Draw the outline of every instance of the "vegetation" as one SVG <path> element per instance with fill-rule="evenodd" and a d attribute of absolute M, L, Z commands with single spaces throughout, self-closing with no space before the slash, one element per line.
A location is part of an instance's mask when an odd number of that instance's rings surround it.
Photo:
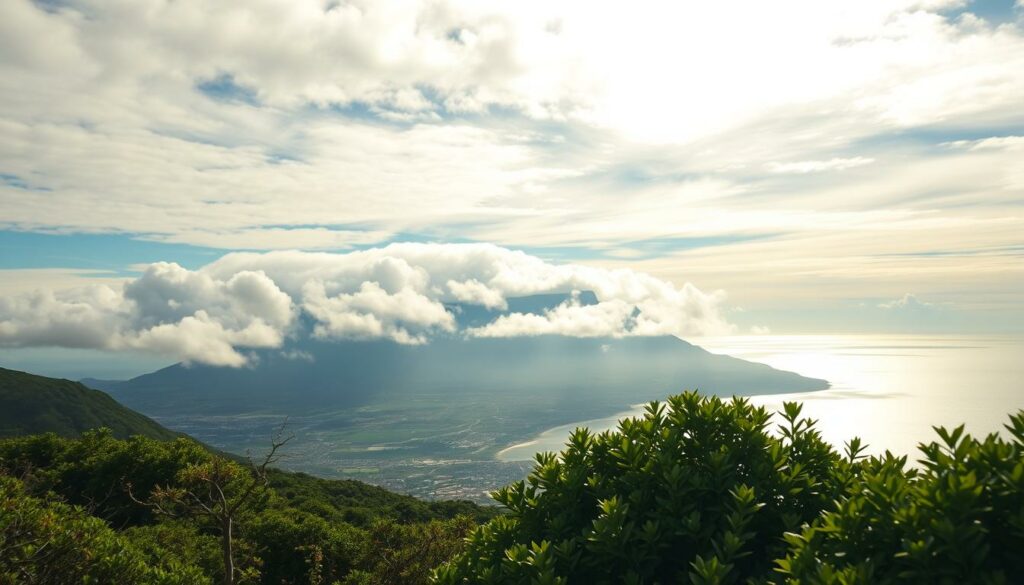
<path fill-rule="evenodd" d="M 151 419 L 121 405 L 104 392 L 88 388 L 79 383 L 68 380 L 56 379 L 0 368 L 0 437 L 52 432 L 62 436 L 74 437 L 89 429 L 104 427 L 111 429 L 115 436 L 123 438 L 133 435 L 140 435 L 161 440 L 171 440 L 181 435 L 163 427 Z"/>
<path fill-rule="evenodd" d="M 269 469 L 274 454 L 253 467 L 223 457 L 186 438 L 163 442 L 139 436 L 119 440 L 108 430 L 96 430 L 74 440 L 47 434 L 0 440 L 0 478 L 5 482 L 0 503 L 1 548 L 0 573 L 11 583 L 184 583 L 344 584 L 424 583 L 432 569 L 459 550 L 475 519 L 488 520 L 497 512 L 467 503 L 427 503 L 352 481 L 331 481 Z M 52 560 L 35 552 L 39 549 L 69 551 L 56 558 L 80 571 L 51 571 Z M 37 536 L 25 525 L 47 527 L 54 535 Z M 225 541 L 224 520 L 231 519 L 230 539 Z M 41 510 L 35 517 L 21 510 Z"/>
<path fill-rule="evenodd" d="M 578 429 L 561 455 L 541 454 L 530 477 L 494 493 L 510 512 L 473 531 L 463 552 L 436 572 L 437 583 L 567 584 L 614 583 L 806 583 L 810 584 L 897 583 L 1011 583 L 1024 575 L 1024 429 L 1024 411 L 1010 418 L 1008 441 L 993 434 L 979 441 L 957 430 L 936 429 L 941 441 L 922 445 L 921 469 L 908 468 L 905 456 L 863 457 L 859 441 L 851 441 L 842 455 L 822 441 L 813 421 L 800 417 L 800 405 L 787 403 L 776 433 L 769 432 L 770 413 L 740 398 L 729 402 L 688 393 L 649 405 L 644 419 L 622 421 L 618 431 L 594 435 Z"/>
<path fill-rule="evenodd" d="M 110 430 L 90 431 L 75 440 L 48 434 L 0 440 L 0 583 L 135 583 L 159 585 L 233 583 L 344 585 L 409 584 L 590 584 L 611 583 L 775 584 L 1014 583 L 1024 574 L 1024 414 L 1011 415 L 1006 434 L 975 439 L 958 429 L 936 429 L 938 440 L 922 445 L 918 467 L 898 456 L 865 457 L 860 442 L 852 439 L 841 453 L 825 442 L 797 404 L 787 403 L 775 427 L 769 412 L 742 399 L 727 400 L 688 393 L 649 405 L 645 417 L 623 421 L 617 430 L 596 435 L 577 429 L 562 454 L 540 454 L 530 476 L 493 494 L 507 514 L 461 502 L 424 502 L 352 481 L 333 481 L 272 469 L 280 439 L 256 465 L 225 458 L 184 437 L 166 443 L 143 437 L 117 439 Z"/>
<path fill-rule="evenodd" d="M 73 583 L 129 583 L 170 585 L 174 584 L 189 585 L 206 581 L 199 569 L 193 565 L 173 563 L 148 564 L 145 556 L 125 538 L 117 534 L 101 520 L 87 514 L 83 509 L 33 497 L 27 494 L 23 484 L 14 478 L 0 476 L 0 584 Z"/>
<path fill-rule="evenodd" d="M 215 526 L 219 536 L 223 569 L 223 585 L 235 585 L 238 574 L 236 570 L 233 532 L 237 520 L 251 510 L 258 509 L 268 494 L 268 467 L 279 459 L 278 451 L 293 437 L 282 438 L 283 427 L 274 438 L 269 451 L 259 464 L 250 461 L 250 469 L 245 469 L 222 457 L 214 457 L 201 463 L 189 465 L 175 473 L 173 485 L 155 485 L 148 500 L 139 500 L 132 491 L 130 481 L 124 485 L 132 501 L 143 505 L 162 515 L 172 518 L 203 517 Z"/>

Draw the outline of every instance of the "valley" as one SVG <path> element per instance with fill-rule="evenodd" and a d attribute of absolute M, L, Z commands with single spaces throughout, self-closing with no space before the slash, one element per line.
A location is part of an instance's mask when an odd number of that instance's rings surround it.
<path fill-rule="evenodd" d="M 513 339 L 469 339 L 451 336 L 421 347 L 382 342 L 306 340 L 284 350 L 259 354 L 252 368 L 222 368 L 180 364 L 124 382 L 88 381 L 127 405 L 171 428 L 231 453 L 260 452 L 275 429 L 284 423 L 296 437 L 279 466 L 324 477 L 357 479 L 431 500 L 461 498 L 487 504 L 490 491 L 525 475 L 529 461 L 498 461 L 497 452 L 553 427 L 612 415 L 633 406 L 691 388 L 722 396 L 815 391 L 827 388 L 828 382 L 709 352 L 675 337 L 579 338 L 545 336 Z M 284 358 L 299 352 L 306 358 L 299 360 Z"/>

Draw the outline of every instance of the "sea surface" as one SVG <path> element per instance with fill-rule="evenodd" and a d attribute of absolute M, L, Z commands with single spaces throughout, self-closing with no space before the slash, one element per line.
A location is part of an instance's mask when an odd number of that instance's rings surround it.
<path fill-rule="evenodd" d="M 887 450 L 916 459 L 918 443 L 934 439 L 933 425 L 952 427 L 965 423 L 969 432 L 978 435 L 1001 431 L 1008 414 L 1024 408 L 1024 336 L 950 336 L 922 335 L 904 336 L 842 336 L 754 336 L 687 339 L 709 351 L 763 363 L 776 368 L 830 381 L 831 389 L 816 392 L 751 396 L 753 402 L 777 412 L 784 401 L 800 401 L 804 404 L 803 414 L 817 420 L 824 438 L 838 447 L 856 435 L 868 443 L 868 453 L 879 454 Z M 560 451 L 573 428 L 585 426 L 596 432 L 615 427 L 623 417 L 643 415 L 643 404 L 605 419 L 583 421 L 550 429 L 529 441 L 502 450 L 497 458 L 504 461 L 530 460 L 538 451 Z"/>

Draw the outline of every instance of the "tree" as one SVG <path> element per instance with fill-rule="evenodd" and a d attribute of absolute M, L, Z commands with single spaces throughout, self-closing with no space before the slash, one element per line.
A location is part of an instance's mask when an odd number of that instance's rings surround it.
<path fill-rule="evenodd" d="M 181 564 L 171 567 L 148 567 L 143 555 L 102 521 L 89 515 L 82 508 L 27 495 L 23 483 L 12 477 L 0 475 L 0 585 L 55 585 L 65 583 L 132 583 L 142 585 L 191 585 L 206 582 L 198 567 Z"/>
<path fill-rule="evenodd" d="M 283 424 L 272 438 L 270 449 L 259 463 L 249 459 L 247 468 L 221 457 L 213 457 L 205 462 L 188 465 L 177 473 L 173 485 L 155 486 L 147 499 L 140 499 L 133 493 L 131 482 L 125 484 L 132 500 L 151 509 L 159 514 L 174 518 L 187 517 L 204 517 L 212 522 L 219 534 L 224 572 L 222 583 L 226 585 L 235 585 L 239 573 L 235 565 L 234 546 L 234 528 L 240 516 L 264 500 L 269 491 L 268 468 L 280 459 L 279 450 L 292 439 L 293 435 L 283 436 L 284 428 Z"/>

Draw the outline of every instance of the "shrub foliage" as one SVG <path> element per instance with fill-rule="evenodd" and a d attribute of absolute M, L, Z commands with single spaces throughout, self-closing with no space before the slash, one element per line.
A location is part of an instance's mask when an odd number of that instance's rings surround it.
<path fill-rule="evenodd" d="M 852 440 L 841 454 L 823 441 L 812 420 L 802 418 L 799 404 L 786 403 L 778 427 L 770 428 L 771 413 L 738 397 L 730 401 L 688 393 L 648 405 L 644 418 L 623 420 L 617 430 L 594 435 L 583 429 L 576 430 L 562 454 L 541 453 L 529 478 L 496 491 L 493 497 L 510 512 L 473 531 L 464 551 L 434 573 L 439 584 L 758 583 L 1018 583 L 1024 568 L 1024 412 L 1011 417 L 1008 441 L 994 434 L 979 441 L 964 434 L 963 429 L 936 429 L 941 440 L 922 446 L 921 469 L 909 468 L 905 457 L 863 457 L 860 441 Z"/>
<path fill-rule="evenodd" d="M 320 479 L 269 469 L 266 486 L 249 505 L 237 508 L 232 543 L 237 570 L 228 578 L 223 560 L 223 527 L 209 514 L 188 514 L 176 518 L 154 513 L 150 501 L 173 507 L 184 492 L 211 497 L 221 488 L 230 499 L 252 486 L 250 469 L 184 438 L 163 442 L 138 436 L 122 441 L 107 430 L 97 430 L 73 440 L 50 434 L 0 440 L 0 584 L 147 583 L 194 585 L 230 582 L 267 585 L 356 583 L 363 584 L 423 584 L 432 569 L 458 551 L 474 521 L 463 513 L 485 520 L 496 512 L 466 502 L 428 503 L 354 481 Z M 223 478 L 212 483 L 205 479 L 212 476 Z"/>
<path fill-rule="evenodd" d="M 840 452 L 822 440 L 814 421 L 802 417 L 799 404 L 787 403 L 778 417 L 740 397 L 728 400 L 687 393 L 648 406 L 644 417 L 622 421 L 617 430 L 596 435 L 579 428 L 560 454 L 539 454 L 530 476 L 493 493 L 505 515 L 467 503 L 426 503 L 357 482 L 331 481 L 270 469 L 255 504 L 239 508 L 235 546 L 239 583 L 338 585 L 416 584 L 431 580 L 441 585 L 490 584 L 781 584 L 832 585 L 916 583 L 1024 583 L 1024 411 L 1010 417 L 1006 433 L 977 439 L 958 429 L 936 428 L 937 440 L 921 445 L 917 464 L 896 456 L 866 457 L 856 438 Z M 245 480 L 245 468 L 187 439 L 164 442 L 138 437 L 120 441 L 110 431 L 92 431 L 75 440 L 45 434 L 0 441 L 0 584 L 115 583 L 179 585 L 230 581 L 222 562 L 223 530 L 203 515 L 177 518 L 155 515 L 138 501 L 189 487 L 199 471 L 221 468 Z"/>

